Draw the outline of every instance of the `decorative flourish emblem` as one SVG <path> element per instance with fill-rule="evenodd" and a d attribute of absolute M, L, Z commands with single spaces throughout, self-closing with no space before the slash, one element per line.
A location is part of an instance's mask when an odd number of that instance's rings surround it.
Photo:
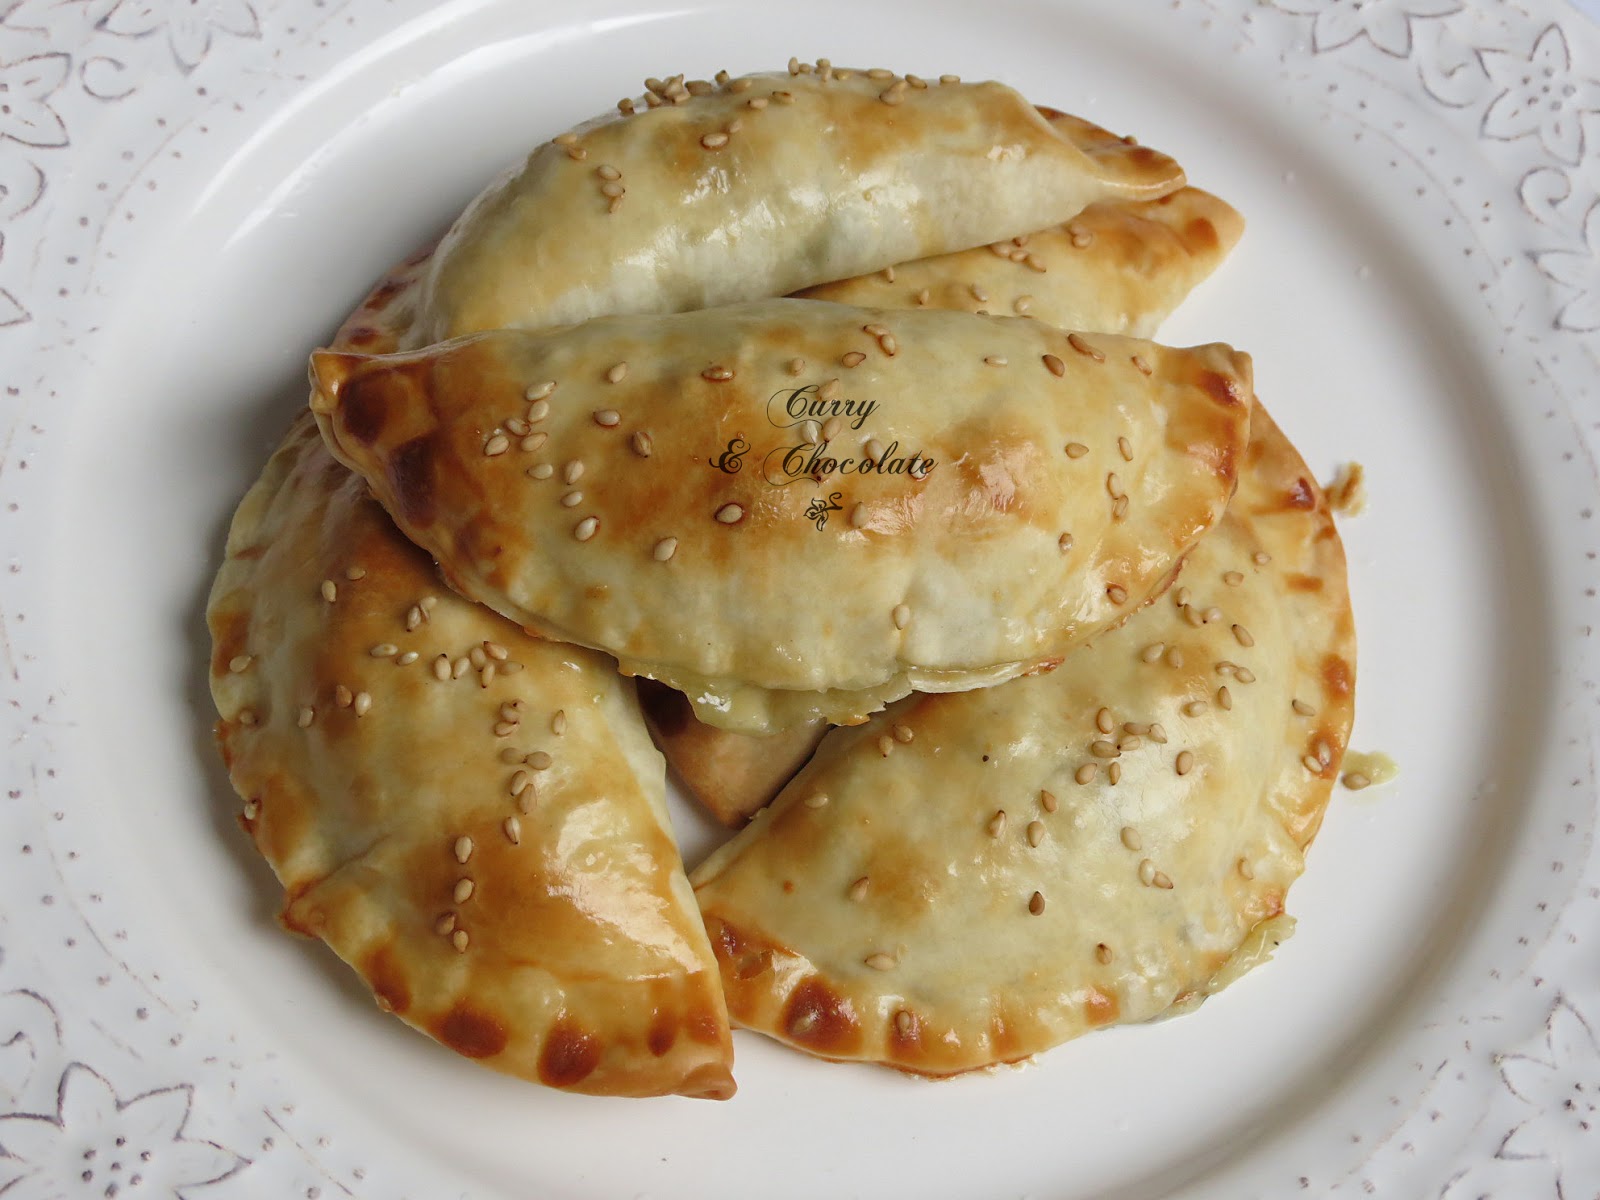
<path fill-rule="evenodd" d="M 818 531 L 822 531 L 825 527 L 829 514 L 841 510 L 842 506 L 838 503 L 842 496 L 842 492 L 834 491 L 825 500 L 820 497 L 812 500 L 806 511 L 805 516 L 814 522 Z"/>

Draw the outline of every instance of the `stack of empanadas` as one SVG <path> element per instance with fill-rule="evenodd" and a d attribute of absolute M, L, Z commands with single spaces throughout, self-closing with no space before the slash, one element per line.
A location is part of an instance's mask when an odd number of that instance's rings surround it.
<path fill-rule="evenodd" d="M 250 834 L 286 887 L 285 925 L 323 939 L 368 981 L 380 1005 L 468 1057 L 556 1088 L 619 1095 L 732 1095 L 730 1019 L 815 1054 L 943 1075 L 1027 1057 L 1095 1026 L 1146 1019 L 1216 990 L 1288 931 L 1282 903 L 1324 809 L 1353 717 L 1354 641 L 1341 546 L 1320 488 L 1255 398 L 1249 358 L 1222 344 L 1175 350 L 1144 339 L 1239 239 L 1243 220 L 1162 155 L 991 84 L 834 68 L 826 60 L 767 75 L 648 81 L 645 95 L 542 146 L 470 206 L 436 248 L 392 271 L 311 363 L 312 400 L 237 512 L 209 609 L 219 738 Z M 664 807 L 666 766 L 650 732 L 691 792 L 738 833 L 687 878 Z"/>

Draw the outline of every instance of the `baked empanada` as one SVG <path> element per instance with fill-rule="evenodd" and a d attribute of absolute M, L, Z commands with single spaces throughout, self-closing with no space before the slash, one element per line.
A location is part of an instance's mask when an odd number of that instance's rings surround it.
<path fill-rule="evenodd" d="M 1124 333 L 1148 338 L 1185 295 L 1216 268 L 1242 235 L 1244 219 L 1225 202 L 1199 189 L 1185 188 L 1151 202 L 1100 202 L 1065 225 L 985 248 L 944 255 L 808 289 L 802 297 L 893 308 L 930 307 L 1028 315 L 1058 328 Z M 643 708 L 655 739 L 687 788 L 721 822 L 738 827 L 768 802 L 809 757 L 826 728 L 820 721 L 767 737 L 739 734 L 700 723 L 682 694 L 660 686 L 640 688 Z M 1051 121 L 1059 126 L 1074 119 L 1057 115 Z"/>
<path fill-rule="evenodd" d="M 1026 1057 L 1098 1026 L 1147 1019 L 1204 990 L 1227 965 L 1246 966 L 1258 949 L 1250 934 L 1277 917 L 1321 818 L 1346 745 L 1353 712 L 1354 638 L 1341 544 L 1319 487 L 1286 439 L 1258 408 L 1237 497 L 1217 527 L 1193 549 L 1169 593 L 1047 674 L 965 694 L 911 697 L 861 727 L 834 730 L 778 799 L 693 873 L 735 1021 L 819 1056 L 886 1063 L 910 1071 L 941 1076 Z"/>
<path fill-rule="evenodd" d="M 659 105 L 601 117 L 547 142 L 474 201 L 445 236 L 429 270 L 412 347 L 486 329 L 550 325 L 604 315 L 685 311 L 770 296 L 932 255 L 1008 239 L 1064 221 L 1095 200 L 1155 198 L 1182 185 L 1183 172 L 1170 158 L 1073 118 L 1052 123 L 1013 90 L 998 83 L 932 83 L 876 72 L 828 70 L 797 74 L 759 74 L 712 83 L 674 81 L 649 94 Z"/>
<path fill-rule="evenodd" d="M 803 297 L 880 308 L 931 308 L 1032 317 L 1062 329 L 1150 337 L 1180 302 L 1222 262 L 1243 233 L 1244 218 L 1224 201 L 1199 189 L 1186 187 L 1151 202 L 1097 202 L 1064 224 L 990 245 L 898 265 L 890 275 L 881 271 L 816 286 L 797 293 Z"/>
<path fill-rule="evenodd" d="M 245 801 L 243 824 L 286 887 L 285 926 L 323 939 L 367 981 L 382 1006 L 453 1049 L 496 1069 L 560 1088 L 605 1095 L 732 1095 L 731 1040 L 716 969 L 673 841 L 664 805 L 664 766 L 639 717 L 631 688 L 601 654 L 529 637 L 514 625 L 448 591 L 427 557 L 396 530 L 361 480 L 332 459 L 312 421 L 303 415 L 238 510 L 207 613 L 213 636 L 212 689 L 222 719 L 217 731 L 233 784 Z M 341 341 L 383 348 L 410 301 L 414 262 L 386 282 L 347 325 Z"/>
<path fill-rule="evenodd" d="M 498 331 L 395 357 L 316 353 L 313 406 L 333 450 L 367 478 L 404 533 L 432 553 L 456 588 L 543 635 L 612 652 L 625 668 L 683 690 L 704 721 L 745 732 L 773 732 L 815 717 L 851 723 L 911 690 L 949 691 L 990 685 L 1048 665 L 1132 609 L 1220 514 L 1232 493 L 1249 426 L 1250 360 L 1224 345 L 1175 350 L 1132 339 L 1062 333 L 1036 321 L 944 312 L 892 312 L 801 300 L 774 300 L 674 316 L 600 319 L 552 332 Z"/>

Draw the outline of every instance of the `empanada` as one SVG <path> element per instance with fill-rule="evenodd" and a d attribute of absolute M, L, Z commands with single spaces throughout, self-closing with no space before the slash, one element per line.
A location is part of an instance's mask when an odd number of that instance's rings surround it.
<path fill-rule="evenodd" d="M 949 691 L 990 685 L 1049 665 L 1136 606 L 1227 505 L 1248 432 L 1250 360 L 1222 344 L 1179 351 L 1132 339 L 1063 333 L 1036 321 L 945 312 L 892 312 L 801 300 L 773 300 L 675 316 L 606 318 L 551 332 L 498 331 L 395 357 L 316 353 L 313 406 L 334 451 L 367 478 L 404 533 L 435 556 L 454 587 L 543 635 L 612 652 L 625 668 L 685 691 L 704 721 L 745 732 L 773 732 L 815 717 L 851 723 L 911 690 Z"/>
<path fill-rule="evenodd" d="M 207 613 L 213 636 L 212 689 L 222 719 L 217 731 L 234 786 L 245 799 L 243 824 L 286 888 L 285 926 L 323 939 L 368 982 L 381 1006 L 461 1053 L 502 1071 L 568 1090 L 630 1096 L 674 1093 L 720 1099 L 733 1094 L 731 1041 L 718 978 L 670 830 L 664 804 L 664 767 L 641 722 L 631 688 L 601 654 L 537 639 L 443 586 L 428 558 L 397 531 L 359 479 L 330 457 L 312 421 L 302 416 L 239 508 Z M 387 281 L 345 327 L 343 342 L 382 349 L 411 299 L 415 261 Z"/>
<path fill-rule="evenodd" d="M 1277 917 L 1319 823 L 1346 746 L 1353 710 L 1355 646 L 1341 544 L 1319 487 L 1278 428 L 1258 409 L 1236 499 L 1217 527 L 1192 550 L 1171 592 L 1047 674 L 980 691 L 910 698 L 860 727 L 830 731 L 813 759 L 772 804 L 693 874 L 736 1022 L 823 1057 L 879 1062 L 941 1076 L 1023 1058 L 1099 1026 L 1147 1019 L 1206 989 L 1224 968 L 1258 954 L 1250 933 Z"/>
<path fill-rule="evenodd" d="M 901 264 L 891 273 L 877 272 L 808 289 L 804 297 L 892 308 L 929 307 L 1027 315 L 1059 328 L 1124 333 L 1148 338 L 1188 292 L 1216 268 L 1242 235 L 1244 218 L 1222 200 L 1195 188 L 1183 188 L 1156 201 L 1096 203 L 1068 224 L 992 246 Z M 642 705 L 658 745 L 693 796 L 724 824 L 739 826 L 768 802 L 809 757 L 826 728 L 820 722 L 765 737 L 740 734 L 699 723 L 681 693 L 659 686 L 641 688 Z M 1073 119 L 1058 115 L 1051 119 L 1058 126 Z"/>
<path fill-rule="evenodd" d="M 1095 200 L 1155 198 L 1182 185 L 1183 172 L 1170 158 L 1072 118 L 1055 125 L 1009 87 L 996 83 L 924 82 L 883 72 L 827 70 L 798 74 L 759 74 L 718 82 L 658 85 L 669 100 L 631 115 L 611 113 L 545 143 L 470 205 L 442 241 L 428 274 L 412 347 L 467 333 L 507 327 L 539 327 L 613 314 L 678 312 L 770 296 L 932 255 L 1003 240 L 1064 221 Z"/>

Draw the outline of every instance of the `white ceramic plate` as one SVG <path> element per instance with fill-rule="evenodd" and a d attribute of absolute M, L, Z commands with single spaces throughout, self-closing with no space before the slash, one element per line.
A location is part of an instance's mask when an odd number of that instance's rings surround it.
<path fill-rule="evenodd" d="M 0 532 L 7 562 L 0 608 L 6 791 L 0 802 L 0 1195 L 246 1197 L 1108 1197 L 1338 1194 L 1589 1197 L 1600 1180 L 1600 891 L 1594 853 L 1596 399 L 1600 312 L 1600 33 L 1585 15 L 1553 4 L 1459 10 L 1453 0 L 1179 0 L 1169 5 L 713 3 L 360 0 L 0 0 Z M 1389 751 L 1404 772 L 1389 788 L 1337 796 L 1290 908 L 1301 924 L 1276 961 L 1185 1019 L 1084 1038 L 1023 1069 L 933 1085 L 868 1068 L 818 1064 L 741 1033 L 735 1101 L 609 1101 L 550 1094 L 473 1068 L 387 1019 L 327 951 L 276 930 L 277 886 L 233 824 L 234 800 L 210 743 L 202 604 L 230 511 L 303 396 L 303 360 L 384 267 L 430 237 L 501 164 L 657 75 L 765 69 L 793 55 L 995 78 L 1172 152 L 1251 221 L 1239 251 L 1164 331 L 1174 343 L 1226 338 L 1255 354 L 1261 395 L 1321 474 L 1352 458 L 1369 468 L 1371 511 L 1345 524 L 1362 646 L 1356 748 Z M 693 859 L 714 835 L 682 805 L 679 830 Z"/>

